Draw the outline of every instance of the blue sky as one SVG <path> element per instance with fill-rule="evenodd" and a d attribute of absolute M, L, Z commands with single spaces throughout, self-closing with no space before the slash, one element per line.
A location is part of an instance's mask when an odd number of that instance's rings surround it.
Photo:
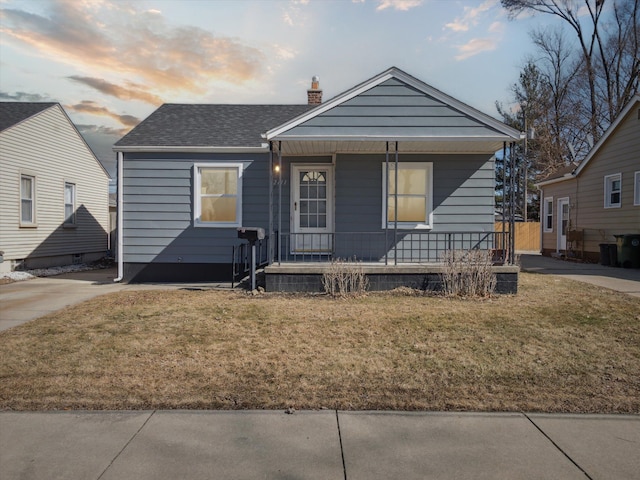
<path fill-rule="evenodd" d="M 408 73 L 490 115 L 497 116 L 493 102 L 510 100 L 509 88 L 516 80 L 527 55 L 535 53 L 528 32 L 536 26 L 561 23 L 550 16 L 526 17 L 510 20 L 498 0 L 150 0 L 0 0 L 0 101 L 59 101 L 107 168 L 113 173 L 115 155 L 110 150 L 111 144 L 163 103 L 304 103 L 312 75 L 318 75 L 326 100 L 395 65 Z"/>

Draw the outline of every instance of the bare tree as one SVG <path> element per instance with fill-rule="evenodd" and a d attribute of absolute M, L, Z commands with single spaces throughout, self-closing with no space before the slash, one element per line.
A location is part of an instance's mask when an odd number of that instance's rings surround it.
<path fill-rule="evenodd" d="M 583 104 L 587 106 L 587 117 L 585 126 L 593 141 L 597 141 L 612 121 L 638 90 L 638 78 L 640 70 L 639 43 L 639 0 L 611 0 L 612 11 L 605 10 L 606 0 L 500 0 L 503 6 L 513 18 L 524 11 L 528 11 L 556 16 L 572 29 L 578 42 L 580 57 L 573 87 L 580 87 L 575 96 L 585 95 Z"/>

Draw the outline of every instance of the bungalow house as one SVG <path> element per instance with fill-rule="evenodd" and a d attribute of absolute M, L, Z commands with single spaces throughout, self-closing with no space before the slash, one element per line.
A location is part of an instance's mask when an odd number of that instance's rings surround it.
<path fill-rule="evenodd" d="M 608 255 L 607 245 L 615 245 L 619 235 L 640 234 L 640 96 L 636 95 L 624 109 L 579 165 L 569 165 L 537 184 L 542 202 L 542 253 L 547 255 L 572 256 L 598 261 L 602 250 L 604 255 Z"/>
<path fill-rule="evenodd" d="M 108 205 L 108 175 L 60 105 L 56 103 L 34 103 L 0 102 L 0 223 L 0 272 L 8 272 L 18 269 L 30 269 L 89 262 L 102 258 L 107 251 Z"/>
<path fill-rule="evenodd" d="M 401 283 L 424 286 L 427 266 L 438 262 L 443 251 L 450 249 L 506 250 L 504 234 L 494 232 L 494 153 L 519 138 L 519 132 L 453 98 L 398 69 L 393 67 L 322 104 L 318 78 L 314 76 L 306 105 L 163 105 L 113 146 L 118 153 L 119 256 L 120 277 L 128 281 L 229 280 L 233 270 L 233 250 L 244 241 L 238 238 L 238 227 L 259 227 L 266 233 L 264 259 L 267 290 L 318 290 L 318 276 L 331 258 L 355 259 L 364 262 L 372 275 L 379 275 L 372 288 L 391 288 Z M 517 269 L 504 266 L 504 289 L 515 289 Z"/>

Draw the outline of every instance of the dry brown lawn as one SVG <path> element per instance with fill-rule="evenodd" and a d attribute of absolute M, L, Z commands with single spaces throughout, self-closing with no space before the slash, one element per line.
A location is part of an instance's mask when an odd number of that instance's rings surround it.
<path fill-rule="evenodd" d="M 368 409 L 581 412 L 613 412 L 640 413 L 640 299 L 551 276 L 521 274 L 520 293 L 514 296 L 498 296 L 488 300 L 467 300 L 373 292 L 361 298 L 335 299 L 324 296 L 269 294 L 255 296 L 229 291 L 132 291 L 104 296 L 13 329 L 0 333 L 0 409 L 246 409 L 319 408 Z"/>

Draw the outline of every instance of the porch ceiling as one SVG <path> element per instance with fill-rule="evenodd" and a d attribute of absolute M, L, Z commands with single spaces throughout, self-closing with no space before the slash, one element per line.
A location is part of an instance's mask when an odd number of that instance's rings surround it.
<path fill-rule="evenodd" d="M 332 155 L 338 153 L 378 154 L 386 152 L 387 142 L 380 140 L 298 140 L 287 140 L 280 143 L 283 156 L 299 156 Z M 460 139 L 450 140 L 439 139 L 430 141 L 398 141 L 398 153 L 422 153 L 445 154 L 494 153 L 502 149 L 504 139 Z M 389 141 L 389 149 L 392 153 L 395 148 L 395 141 Z"/>

